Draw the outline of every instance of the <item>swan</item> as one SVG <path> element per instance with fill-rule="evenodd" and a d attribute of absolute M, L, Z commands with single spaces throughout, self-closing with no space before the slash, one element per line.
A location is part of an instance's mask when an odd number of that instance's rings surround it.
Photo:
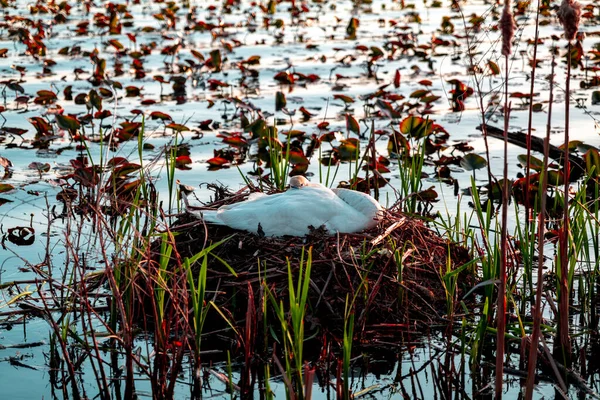
<path fill-rule="evenodd" d="M 353 233 L 375 227 L 383 214 L 383 208 L 374 198 L 367 194 L 346 189 L 330 189 L 320 184 L 309 182 L 304 176 L 295 176 L 290 179 L 290 188 L 286 192 L 269 195 L 254 192 L 246 201 L 220 207 L 218 210 L 187 211 L 208 223 L 228 226 L 235 229 L 242 230 L 266 236 L 304 236 L 311 232 L 309 227 L 318 228 L 323 226 L 329 234 L 342 233 Z"/>

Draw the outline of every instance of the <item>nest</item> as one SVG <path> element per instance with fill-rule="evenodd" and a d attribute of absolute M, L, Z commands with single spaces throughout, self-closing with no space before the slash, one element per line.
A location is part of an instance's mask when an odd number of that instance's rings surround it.
<path fill-rule="evenodd" d="M 305 237 L 287 237 L 281 238 L 263 237 L 222 226 L 210 225 L 185 214 L 170 228 L 175 234 L 177 251 L 181 257 L 192 256 L 211 243 L 226 240 L 211 252 L 206 286 L 216 295 L 215 302 L 238 320 L 243 320 L 250 300 L 256 302 L 255 309 L 260 310 L 258 293 L 264 293 L 265 287 L 286 304 L 288 295 L 288 264 L 297 280 L 301 257 L 306 260 L 309 250 L 312 256 L 312 267 L 307 316 L 309 322 L 334 333 L 342 330 L 347 301 L 354 300 L 355 332 L 376 332 L 390 328 L 431 325 L 444 322 L 447 306 L 447 293 L 440 274 L 467 264 L 471 259 L 469 251 L 461 245 L 449 242 L 430 229 L 420 220 L 403 214 L 391 208 L 376 228 L 357 234 L 339 234 L 331 237 L 321 229 L 315 229 Z M 238 193 L 231 196 L 221 192 L 218 200 L 210 205 L 210 209 L 244 200 L 248 194 Z M 475 279 L 471 269 L 466 269 L 458 275 L 457 295 L 472 285 Z M 237 272 L 237 278 L 225 267 L 222 260 Z"/>

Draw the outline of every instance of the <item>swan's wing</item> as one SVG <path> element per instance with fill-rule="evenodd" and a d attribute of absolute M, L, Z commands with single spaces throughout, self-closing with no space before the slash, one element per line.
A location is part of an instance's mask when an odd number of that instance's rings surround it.
<path fill-rule="evenodd" d="M 352 220 L 343 217 L 343 215 L 331 222 L 335 223 L 338 231 L 348 233 L 356 232 L 375 227 L 383 215 L 383 208 L 376 199 L 367 194 L 361 192 L 345 189 L 333 189 L 332 192 L 350 209 L 345 209 L 345 214 L 349 216 L 352 215 Z"/>
<path fill-rule="evenodd" d="M 323 225 L 332 233 L 336 231 L 329 226 L 329 221 L 339 209 L 341 202 L 331 190 L 323 187 L 308 187 L 297 189 L 291 189 L 284 193 L 260 197 L 255 200 L 238 203 L 224 210 L 219 210 L 219 217 L 225 224 L 234 228 L 257 233 L 259 222 L 263 232 L 267 236 L 303 236 L 309 233 L 309 226 L 317 228 Z"/>
<path fill-rule="evenodd" d="M 268 196 L 267 194 L 260 192 L 254 192 L 249 195 L 247 199 L 241 202 L 224 205 L 218 208 L 220 210 L 230 209 L 238 207 L 242 204 L 248 202 L 254 201 L 262 198 Z"/>
<path fill-rule="evenodd" d="M 339 188 L 341 189 L 332 189 L 333 192 L 343 201 L 348 204 L 353 208 L 366 215 L 366 214 L 376 216 L 380 218 L 382 214 L 383 208 L 376 199 L 369 195 L 368 194 L 352 190 Z"/>
<path fill-rule="evenodd" d="M 254 201 L 262 198 L 268 196 L 266 193 L 258 192 L 252 192 L 248 197 L 247 201 Z"/>
<path fill-rule="evenodd" d="M 274 222 L 274 216 L 278 214 L 278 210 L 281 206 L 281 197 L 283 193 L 271 195 L 261 195 L 253 196 L 245 201 L 229 205 L 226 207 L 222 207 L 217 211 L 218 217 L 222 223 L 235 229 L 243 230 L 255 233 L 258 233 L 259 222 L 262 229 L 266 236 L 278 236 L 275 228 L 270 227 Z"/>
<path fill-rule="evenodd" d="M 321 185 L 311 183 L 311 185 L 296 189 L 291 189 L 286 192 L 272 195 L 253 195 L 246 201 L 221 207 L 216 211 L 206 211 L 202 212 L 203 219 L 208 222 L 226 225 L 232 228 L 257 233 L 259 225 L 266 236 L 303 236 L 309 233 L 309 226 L 316 228 L 323 226 L 331 233 L 339 232 L 346 233 L 356 232 L 375 226 L 377 222 L 378 214 L 382 209 L 378 202 L 370 196 L 362 193 L 338 188 L 333 191 Z"/>

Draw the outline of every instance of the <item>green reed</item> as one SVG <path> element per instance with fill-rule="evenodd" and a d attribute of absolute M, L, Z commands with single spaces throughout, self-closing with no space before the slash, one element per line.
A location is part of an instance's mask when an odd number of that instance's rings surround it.
<path fill-rule="evenodd" d="M 536 236 L 538 228 L 536 222 L 536 214 L 535 209 L 530 209 L 533 215 L 531 223 L 523 223 L 520 218 L 516 218 L 516 225 L 515 229 L 516 241 L 518 249 L 517 250 L 520 255 L 520 262 L 523 269 L 517 278 L 522 280 L 521 294 L 524 299 L 532 298 L 534 292 L 533 285 L 533 277 L 534 257 L 537 246 Z M 525 313 L 525 309 L 528 302 L 524 301 L 519 303 L 519 312 Z M 514 211 L 515 215 L 519 216 L 519 206 L 515 203 Z M 528 218 L 527 214 L 525 217 Z"/>
<path fill-rule="evenodd" d="M 308 301 L 308 294 L 312 265 L 312 247 L 305 252 L 303 248 L 299 266 L 297 281 L 295 283 L 291 263 L 289 259 L 287 263 L 288 269 L 288 287 L 289 303 L 287 313 L 282 300 L 278 302 L 275 296 L 268 287 L 266 289 L 268 293 L 271 304 L 279 321 L 281 329 L 281 340 L 284 346 L 285 362 L 285 370 L 287 378 L 294 384 L 295 394 L 290 393 L 290 388 L 286 385 L 286 391 L 288 398 L 294 395 L 304 399 L 303 375 L 302 377 L 304 359 L 303 354 L 305 335 L 305 327 L 304 323 Z M 289 314 L 289 320 L 285 315 Z"/>
<path fill-rule="evenodd" d="M 479 288 L 483 288 L 483 297 L 480 314 L 471 341 L 471 365 L 476 369 L 481 361 L 481 351 L 486 339 L 486 334 L 490 330 L 489 326 L 492 320 L 494 313 L 494 289 L 499 277 L 501 254 L 497 237 L 498 229 L 498 222 L 496 218 L 492 218 L 492 201 L 488 199 L 485 203 L 486 208 L 484 209 L 477 189 L 473 179 L 471 191 L 474 207 L 475 215 L 477 218 L 483 248 L 479 251 L 481 255 L 479 273 L 481 281 L 472 291 Z"/>
<path fill-rule="evenodd" d="M 411 214 L 416 214 L 417 210 L 418 200 L 416 194 L 422 189 L 422 173 L 425 157 L 425 145 L 420 146 L 418 151 L 409 156 L 399 156 L 398 161 L 398 169 L 400 184 L 398 188 L 398 197 L 403 200 L 403 206 L 402 211 Z"/>
<path fill-rule="evenodd" d="M 288 177 L 290 166 L 289 155 L 290 157 L 290 144 L 291 138 L 289 132 L 287 138 L 285 150 L 282 148 L 281 144 L 277 138 L 277 128 L 273 126 L 268 127 L 267 139 L 269 158 L 270 173 L 269 180 L 274 187 L 279 190 L 284 190 L 287 184 Z"/>
<path fill-rule="evenodd" d="M 353 301 L 349 303 L 349 294 L 346 294 L 346 299 L 344 317 L 343 340 L 343 348 L 342 355 L 343 359 L 342 363 L 343 375 L 343 396 L 344 400 L 348 400 L 352 398 L 352 395 L 350 391 L 350 365 L 352 349 L 354 337 L 354 316 Z"/>

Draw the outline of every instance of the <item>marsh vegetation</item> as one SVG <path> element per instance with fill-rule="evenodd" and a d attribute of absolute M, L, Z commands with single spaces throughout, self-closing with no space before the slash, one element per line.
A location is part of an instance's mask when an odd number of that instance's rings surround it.
<path fill-rule="evenodd" d="M 0 384 L 9 398 L 295 398 L 501 398 L 598 398 L 598 283 L 600 255 L 600 161 L 597 114 L 600 101 L 600 7 L 593 1 L 356 1 L 205 1 L 55 2 L 6 0 L 0 30 L 0 157 L 1 262 L 0 273 Z M 315 182 L 369 193 L 387 208 L 380 226 L 360 233 L 329 235 L 317 226 L 307 237 L 266 237 L 203 223 L 185 212 L 186 203 L 211 209 L 245 200 L 254 192 L 280 193 L 292 175 L 303 175 Z"/>

